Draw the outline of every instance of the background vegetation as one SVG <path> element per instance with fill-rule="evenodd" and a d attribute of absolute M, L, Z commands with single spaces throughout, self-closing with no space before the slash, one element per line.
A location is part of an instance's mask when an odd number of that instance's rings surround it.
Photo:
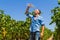
<path fill-rule="evenodd" d="M 5 14 L 3 10 L 0 10 L 0 40 L 21 40 L 25 39 L 23 40 L 28 40 L 30 35 L 29 28 L 31 22 L 30 18 L 26 18 L 26 21 L 17 21 L 10 17 L 10 16 Z M 57 7 L 54 8 L 54 10 L 53 8 L 51 12 L 53 13 L 53 16 L 51 16 L 52 22 L 51 20 L 50 26 L 52 23 L 56 23 L 55 31 L 53 32 L 49 29 L 45 27 L 44 35 L 43 40 L 47 40 L 53 33 L 54 40 L 60 40 L 60 6 Z M 59 6 L 60 5 L 60 1 L 58 1 Z M 40 30 L 41 32 L 41 29 Z"/>
<path fill-rule="evenodd" d="M 1 39 L 6 40 L 20 40 L 24 39 L 25 40 L 29 39 L 29 33 L 30 35 L 29 31 L 29 27 L 31 22 L 30 18 L 26 18 L 26 21 L 17 21 L 13 19 L 8 15 L 4 14 L 4 11 L 2 10 L 0 10 L 0 40 L 3 40 Z M 50 29 L 49 31 L 49 29 L 45 27 L 44 35 L 43 39 L 45 40 L 50 37 L 52 33 Z M 41 30 L 41 29 L 40 28 L 40 30 Z M 49 34 L 48 35 L 48 33 L 49 33 Z"/>

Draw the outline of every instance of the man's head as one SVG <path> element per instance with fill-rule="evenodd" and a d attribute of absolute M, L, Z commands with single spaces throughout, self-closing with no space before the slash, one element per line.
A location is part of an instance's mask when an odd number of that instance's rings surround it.
<path fill-rule="evenodd" d="M 42 12 L 38 9 L 35 9 L 34 12 L 35 15 L 40 15 L 41 13 Z"/>

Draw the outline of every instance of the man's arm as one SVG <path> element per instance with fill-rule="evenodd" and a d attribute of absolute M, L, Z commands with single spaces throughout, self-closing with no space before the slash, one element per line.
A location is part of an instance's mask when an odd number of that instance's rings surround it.
<path fill-rule="evenodd" d="M 32 4 L 28 4 L 25 14 L 27 14 L 25 15 L 31 18 L 33 17 L 33 15 L 29 14 L 29 8 L 32 7 Z"/>
<path fill-rule="evenodd" d="M 25 14 L 28 14 L 29 13 L 29 9 L 32 5 L 33 4 L 28 4 Z"/>
<path fill-rule="evenodd" d="M 41 32 L 43 35 L 44 31 L 44 24 L 42 27 L 42 32 Z"/>
<path fill-rule="evenodd" d="M 42 26 L 41 36 L 43 39 L 44 30 L 45 26 L 43 24 Z"/>
<path fill-rule="evenodd" d="M 27 7 L 25 14 L 28 14 L 29 10 L 30 7 Z"/>
<path fill-rule="evenodd" d="M 42 37 L 44 33 L 45 23 L 43 17 L 41 20 L 42 22 L 41 24 L 42 28 L 41 35 Z"/>

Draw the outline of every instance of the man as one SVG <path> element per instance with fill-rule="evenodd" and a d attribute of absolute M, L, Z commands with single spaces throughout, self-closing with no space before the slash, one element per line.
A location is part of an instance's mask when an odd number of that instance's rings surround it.
<path fill-rule="evenodd" d="M 33 6 L 30 4 L 27 6 L 26 13 L 25 11 L 26 16 L 27 16 L 32 19 L 31 20 L 30 31 L 30 40 L 40 40 L 39 37 L 40 39 L 40 35 L 41 33 L 41 37 L 43 37 L 44 29 L 44 25 L 43 18 L 40 16 L 41 12 L 39 9 L 34 10 L 34 15 L 29 14 L 29 8 Z M 42 32 L 40 33 L 40 26 L 42 26 Z"/>

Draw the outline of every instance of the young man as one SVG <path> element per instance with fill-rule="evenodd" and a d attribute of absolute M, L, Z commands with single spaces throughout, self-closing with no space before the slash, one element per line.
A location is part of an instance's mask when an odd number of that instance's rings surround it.
<path fill-rule="evenodd" d="M 34 10 L 34 15 L 29 14 L 29 8 L 33 6 L 31 5 L 30 3 L 27 7 L 25 14 L 29 17 L 31 18 L 31 22 L 30 29 L 30 40 L 40 40 L 39 37 L 40 39 L 40 35 L 41 33 L 41 38 L 43 36 L 44 30 L 44 25 L 43 18 L 40 16 L 41 12 L 39 9 Z M 40 27 L 41 25 L 42 27 L 42 31 L 40 34 Z"/>

